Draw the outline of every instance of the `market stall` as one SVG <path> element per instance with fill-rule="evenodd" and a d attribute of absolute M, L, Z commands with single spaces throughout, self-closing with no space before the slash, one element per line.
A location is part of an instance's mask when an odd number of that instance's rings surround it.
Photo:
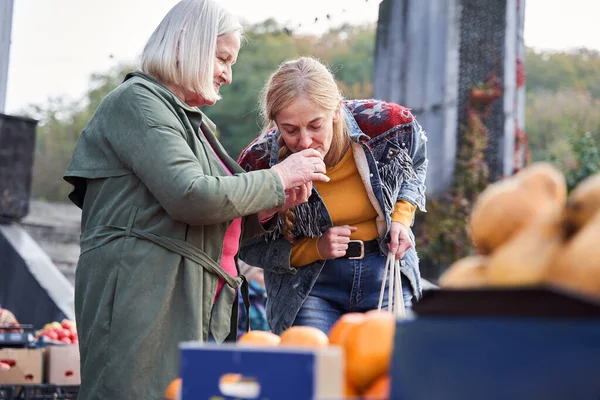
<path fill-rule="evenodd" d="M 66 319 L 49 323 L 36 332 L 33 326 L 19 323 L 12 313 L 5 309 L 0 309 L 0 400 L 26 400 L 31 399 L 76 400 L 80 381 L 79 368 L 79 355 L 77 334 L 74 322 Z"/>
<path fill-rule="evenodd" d="M 387 311 L 343 316 L 327 336 L 312 329 L 290 328 L 280 336 L 254 331 L 245 335 L 234 345 L 221 346 L 199 343 L 182 343 L 180 379 L 173 382 L 165 398 L 187 400 L 201 398 L 235 399 L 246 398 L 299 400 L 318 399 L 458 399 L 542 399 L 600 399 L 600 380 L 596 377 L 600 362 L 600 248 L 597 243 L 600 233 L 600 174 L 587 179 L 568 195 L 564 176 L 548 163 L 532 164 L 515 175 L 492 184 L 478 197 L 469 221 L 470 234 L 478 253 L 455 262 L 440 279 L 440 290 L 427 290 L 414 308 L 415 316 L 400 320 Z"/>

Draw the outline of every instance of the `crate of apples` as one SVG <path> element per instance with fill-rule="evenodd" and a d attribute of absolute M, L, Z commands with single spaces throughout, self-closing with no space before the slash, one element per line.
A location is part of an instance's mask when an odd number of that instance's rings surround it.
<path fill-rule="evenodd" d="M 75 322 L 67 319 L 64 319 L 60 322 L 55 321 L 47 324 L 40 330 L 36 332 L 36 339 L 42 337 L 51 341 L 69 344 L 78 344 L 78 336 Z"/>

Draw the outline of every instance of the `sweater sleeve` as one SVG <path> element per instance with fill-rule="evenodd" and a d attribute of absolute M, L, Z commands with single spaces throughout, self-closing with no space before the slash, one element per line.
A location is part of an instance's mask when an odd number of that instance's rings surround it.
<path fill-rule="evenodd" d="M 319 253 L 317 244 L 318 242 L 318 238 L 305 238 L 297 241 L 293 244 L 291 254 L 290 264 L 294 267 L 298 267 L 306 265 L 314 262 L 323 259 Z"/>
<path fill-rule="evenodd" d="M 392 221 L 402 223 L 405 227 L 410 228 L 415 214 L 416 206 L 405 200 L 400 200 L 396 202 L 394 210 L 391 216 Z"/>

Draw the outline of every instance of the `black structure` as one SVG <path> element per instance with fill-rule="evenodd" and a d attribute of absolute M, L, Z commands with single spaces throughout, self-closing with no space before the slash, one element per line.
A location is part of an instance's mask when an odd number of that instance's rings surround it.
<path fill-rule="evenodd" d="M 37 121 L 27 118 L 0 114 L 0 223 L 18 221 L 26 216 L 29 211 L 29 202 L 31 187 Z"/>

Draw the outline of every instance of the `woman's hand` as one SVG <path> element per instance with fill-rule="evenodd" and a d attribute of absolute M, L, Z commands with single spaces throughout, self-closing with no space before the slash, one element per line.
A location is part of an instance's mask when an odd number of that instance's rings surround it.
<path fill-rule="evenodd" d="M 408 232 L 408 228 L 401 223 L 392 221 L 390 231 L 390 243 L 388 243 L 388 248 L 390 252 L 395 253 L 396 257 L 395 256 L 396 260 L 400 260 L 404 256 L 405 252 L 413 246 L 413 245 Z"/>
<path fill-rule="evenodd" d="M 351 233 L 355 232 L 358 228 L 346 225 L 345 225 L 330 228 L 323 236 L 318 239 L 317 244 L 319 253 L 324 260 L 342 257 L 346 254 Z"/>
<path fill-rule="evenodd" d="M 307 182 L 297 187 L 290 189 L 286 189 L 285 194 L 286 198 L 283 206 L 276 211 L 284 210 L 295 206 L 302 203 L 307 202 L 311 194 L 313 186 L 312 182 Z"/>
<path fill-rule="evenodd" d="M 308 182 L 299 186 L 285 191 L 285 202 L 281 207 L 263 211 L 258 213 L 258 216 L 261 223 L 265 222 L 272 218 L 278 212 L 295 206 L 308 201 L 313 187 L 312 182 Z"/>
<path fill-rule="evenodd" d="M 313 149 L 308 149 L 292 154 L 280 163 L 272 167 L 278 174 L 284 186 L 285 190 L 293 189 L 309 182 L 316 181 L 328 182 L 330 179 L 325 175 L 326 169 L 322 154 Z"/>

